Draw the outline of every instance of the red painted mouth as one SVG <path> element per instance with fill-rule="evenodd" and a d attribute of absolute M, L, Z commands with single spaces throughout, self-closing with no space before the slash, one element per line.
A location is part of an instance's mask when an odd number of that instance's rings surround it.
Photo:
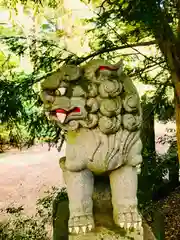
<path fill-rule="evenodd" d="M 74 108 L 69 111 L 67 111 L 63 109 L 57 109 L 54 111 L 52 111 L 56 114 L 57 113 L 62 113 L 67 115 L 67 116 L 72 113 L 80 113 L 81 111 L 79 107 L 76 107 Z"/>
<path fill-rule="evenodd" d="M 102 70 L 117 71 L 119 69 L 116 67 L 110 66 L 112 67 L 106 66 L 100 66 L 99 68 L 100 72 Z"/>

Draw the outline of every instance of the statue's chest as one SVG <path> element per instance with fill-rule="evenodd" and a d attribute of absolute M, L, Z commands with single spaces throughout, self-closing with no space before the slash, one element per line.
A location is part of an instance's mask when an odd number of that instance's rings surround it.
<path fill-rule="evenodd" d="M 66 156 L 67 165 L 70 170 L 76 166 L 89 169 L 96 174 L 100 174 L 113 169 L 121 165 L 123 160 L 120 158 L 119 147 L 119 143 L 117 142 L 117 138 L 116 134 L 110 135 L 108 136 L 104 134 L 100 133 L 96 131 L 87 131 L 83 130 L 82 132 L 73 139 L 67 141 Z"/>

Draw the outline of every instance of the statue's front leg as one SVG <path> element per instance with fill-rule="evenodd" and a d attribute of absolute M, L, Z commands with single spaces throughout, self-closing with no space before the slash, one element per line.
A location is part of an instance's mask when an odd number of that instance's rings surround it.
<path fill-rule="evenodd" d="M 113 171 L 110 175 L 110 182 L 112 195 L 113 215 L 114 220 L 116 224 L 122 228 L 128 229 L 131 228 L 135 228 L 141 230 L 141 224 L 142 226 L 141 218 L 138 212 L 137 205 L 137 172 L 136 167 L 128 166 L 127 165 Z"/>
<path fill-rule="evenodd" d="M 93 174 L 87 169 L 78 172 L 74 172 L 66 170 L 63 171 L 64 175 L 64 177 L 67 187 L 67 191 L 69 200 L 69 204 L 70 216 L 68 224 L 69 230 L 70 233 L 74 233 L 76 234 L 83 233 L 91 231 L 94 227 L 93 210 L 93 204 L 92 197 L 94 186 L 94 181 Z"/>

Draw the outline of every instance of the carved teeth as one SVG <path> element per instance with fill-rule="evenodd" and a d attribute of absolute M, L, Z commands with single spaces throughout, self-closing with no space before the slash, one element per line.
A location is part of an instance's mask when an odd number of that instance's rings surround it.
<path fill-rule="evenodd" d="M 67 89 L 64 87 L 62 87 L 58 89 L 60 92 L 62 97 L 64 94 L 65 94 Z"/>
<path fill-rule="evenodd" d="M 58 119 L 61 123 L 64 123 L 66 116 L 66 114 L 62 113 L 56 113 L 56 115 Z"/>
<path fill-rule="evenodd" d="M 91 231 L 93 227 L 92 225 L 88 225 L 89 232 L 90 231 Z"/>
<path fill-rule="evenodd" d="M 72 233 L 72 229 L 73 228 L 69 227 L 69 233 Z"/>
<path fill-rule="evenodd" d="M 74 227 L 76 233 L 78 234 L 79 232 L 79 227 Z"/>
<path fill-rule="evenodd" d="M 82 229 L 83 233 L 86 233 L 86 226 L 83 226 Z"/>

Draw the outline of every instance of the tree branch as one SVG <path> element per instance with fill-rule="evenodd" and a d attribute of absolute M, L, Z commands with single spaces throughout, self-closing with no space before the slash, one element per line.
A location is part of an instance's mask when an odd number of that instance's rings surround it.
<path fill-rule="evenodd" d="M 135 71 L 135 72 L 129 74 L 128 76 L 132 77 L 137 76 L 137 74 L 141 73 L 145 73 L 153 70 L 152 69 L 152 68 L 156 67 L 154 68 L 159 67 L 160 64 L 165 63 L 165 61 L 160 61 L 159 63 L 155 63 L 146 67 L 138 69 L 137 67 Z"/>
<path fill-rule="evenodd" d="M 148 46 L 156 44 L 156 41 L 154 40 L 152 41 L 143 42 L 131 44 L 121 46 L 117 46 L 110 48 L 103 48 L 99 50 L 98 50 L 91 54 L 85 57 L 79 58 L 80 59 L 76 61 L 76 64 L 79 64 L 89 59 L 90 58 L 92 58 L 98 56 L 98 55 L 114 51 L 126 49 L 136 47 Z"/>
<path fill-rule="evenodd" d="M 180 37 L 180 0 L 177 0 L 177 7 L 176 5 L 177 10 L 178 22 L 177 33 L 178 31 L 178 37 Z M 178 40 L 179 40 L 179 39 L 178 38 Z"/>
<path fill-rule="evenodd" d="M 132 44 L 128 44 L 120 46 L 116 46 L 109 48 L 103 48 L 98 50 L 93 53 L 88 55 L 89 56 L 84 57 L 80 57 L 75 60 L 69 61 L 70 62 L 78 65 L 86 61 L 90 58 L 96 57 L 97 56 L 101 54 L 102 54 L 119 50 L 128 49 L 130 48 L 136 51 L 138 49 L 134 49 L 132 48 L 139 47 L 154 45 L 156 44 L 156 42 L 155 40 L 151 40 L 153 41 L 141 42 Z M 14 37 L 15 36 L 11 37 L 4 36 L 0 37 L 1 40 L 16 39 L 16 40 L 21 39 L 27 40 L 27 38 L 22 36 Z M 56 47 L 60 47 L 55 44 L 50 43 L 50 45 Z M 42 42 L 42 40 L 39 40 L 37 39 L 38 42 Z M 141 55 L 143 54 L 138 52 L 135 54 L 141 54 Z M 68 50 L 63 49 L 66 51 Z"/>

